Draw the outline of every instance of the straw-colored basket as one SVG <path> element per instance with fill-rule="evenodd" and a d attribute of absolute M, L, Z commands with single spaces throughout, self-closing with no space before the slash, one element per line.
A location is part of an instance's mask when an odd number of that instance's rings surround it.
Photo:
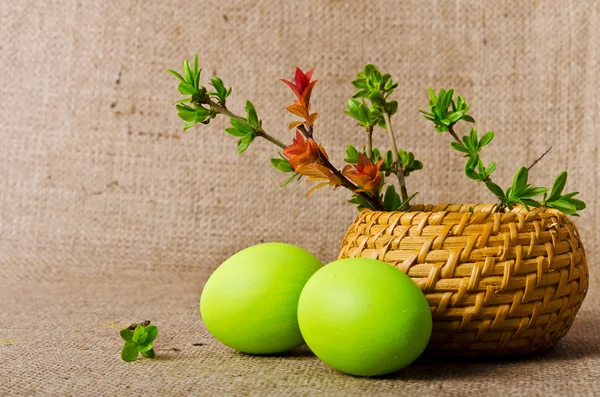
<path fill-rule="evenodd" d="M 345 234 L 339 258 L 356 257 L 376 258 L 388 262 L 410 276 L 423 291 L 430 305 L 433 317 L 433 333 L 427 350 L 429 354 L 442 355 L 467 354 L 481 356 L 494 356 L 538 352 L 552 347 L 568 332 L 586 294 L 588 287 L 588 274 L 585 252 L 576 226 L 560 211 L 549 209 L 536 209 L 530 212 L 520 208 L 501 213 L 495 212 L 495 205 L 416 205 L 408 212 L 382 212 L 363 210 Z"/>

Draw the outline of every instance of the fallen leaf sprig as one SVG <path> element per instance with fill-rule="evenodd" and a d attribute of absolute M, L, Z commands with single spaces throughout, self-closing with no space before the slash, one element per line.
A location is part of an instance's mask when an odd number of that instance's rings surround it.
<path fill-rule="evenodd" d="M 155 358 L 155 352 L 153 348 L 153 344 L 158 334 L 158 329 L 155 325 L 150 325 L 150 321 L 146 321 L 140 324 L 134 324 L 120 331 L 120 335 L 125 342 L 121 353 L 121 357 L 124 361 L 129 362 L 136 361 L 140 353 L 147 358 Z"/>

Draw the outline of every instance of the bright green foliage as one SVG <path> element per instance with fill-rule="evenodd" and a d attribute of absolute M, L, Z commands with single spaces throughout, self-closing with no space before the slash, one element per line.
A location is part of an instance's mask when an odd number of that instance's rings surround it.
<path fill-rule="evenodd" d="M 505 190 L 491 180 L 491 176 L 497 166 L 494 161 L 486 167 L 480 158 L 480 151 L 494 139 L 494 132 L 490 131 L 486 133 L 479 139 L 476 129 L 472 128 L 469 134 L 462 137 L 461 142 L 452 127 L 461 120 L 473 123 L 474 119 L 467 114 L 469 107 L 462 96 L 455 102 L 453 96 L 454 92 L 453 88 L 447 91 L 441 88 L 438 95 L 429 87 L 429 112 L 420 110 L 426 119 L 432 121 L 436 130 L 440 133 L 448 131 L 455 140 L 451 144 L 452 148 L 461 153 L 467 158 L 464 171 L 468 178 L 485 183 L 486 187 L 497 197 L 501 204 L 498 208 L 500 210 L 505 207 L 512 209 L 516 205 L 522 205 L 528 210 L 532 207 L 545 207 L 554 208 L 571 215 L 577 215 L 577 211 L 584 210 L 585 202 L 574 198 L 578 192 L 561 195 L 566 183 L 567 176 L 566 172 L 561 173 L 556 180 L 549 196 L 545 187 L 535 187 L 528 183 L 528 167 L 521 167 L 516 174 L 510 187 Z M 537 199 L 543 195 L 542 200 Z"/>
<path fill-rule="evenodd" d="M 190 128 L 198 123 L 208 124 L 211 119 L 215 117 L 217 113 L 209 107 L 201 106 L 206 103 L 206 99 L 209 95 L 205 87 L 200 86 L 201 69 L 198 66 L 198 56 L 196 55 L 194 59 L 194 64 L 192 68 L 188 60 L 183 60 L 183 76 L 174 70 L 167 70 L 173 75 L 180 80 L 178 88 L 181 94 L 188 97 L 175 102 L 179 117 L 186 122 L 184 129 L 185 130 Z M 219 78 L 217 84 L 224 85 Z M 185 104 L 189 102 L 192 106 Z"/>
<path fill-rule="evenodd" d="M 497 185 L 491 181 L 487 181 L 486 185 L 490 191 L 496 195 L 500 201 L 506 205 L 510 209 L 514 208 L 515 205 L 519 204 L 523 206 L 528 210 L 532 207 L 539 207 L 540 203 L 533 199 L 546 193 L 548 188 L 540 187 L 535 187 L 528 183 L 528 169 L 525 167 L 521 167 L 516 174 L 513 180 L 512 186 L 504 191 Z"/>
<path fill-rule="evenodd" d="M 183 60 L 183 75 L 173 70 L 167 71 L 180 80 L 178 88 L 180 93 L 188 97 L 175 102 L 179 117 L 185 121 L 184 130 L 191 128 L 198 123 L 207 124 L 220 113 L 226 113 L 226 101 L 232 92 L 232 88 L 227 88 L 220 77 L 212 77 L 210 84 L 214 90 L 210 91 L 200 83 L 201 70 L 198 66 L 198 55 L 195 55 L 192 68 L 188 60 Z M 246 101 L 246 117 L 231 116 L 227 114 L 230 118 L 231 127 L 224 129 L 229 134 L 238 138 L 237 153 L 243 153 L 262 131 L 262 122 L 258 117 L 256 109 L 251 102 Z"/>
<path fill-rule="evenodd" d="M 401 160 L 402 166 L 403 171 L 405 176 L 409 176 L 411 172 L 423 169 L 423 163 L 415 158 L 414 154 L 411 152 L 407 152 L 401 149 L 399 149 L 398 153 Z M 390 154 L 391 156 L 391 151 Z"/>
<path fill-rule="evenodd" d="M 412 152 L 407 152 L 401 149 L 398 152 L 401 161 L 405 176 L 409 176 L 411 172 L 423 169 L 423 164 L 421 161 L 417 160 Z M 378 148 L 373 148 L 373 155 L 372 159 L 375 164 L 382 159 L 384 160 L 380 170 L 386 176 L 396 172 L 396 167 L 393 160 L 393 156 L 391 151 L 387 151 L 384 158 Z M 344 161 L 350 164 L 356 164 L 358 161 L 359 150 L 352 145 L 348 145 L 346 152 L 346 157 Z M 363 145 L 362 153 L 367 154 L 366 149 Z"/>
<path fill-rule="evenodd" d="M 386 211 L 396 211 L 409 204 L 412 199 L 419 193 L 412 194 L 407 200 L 402 201 L 394 186 L 390 184 L 387 187 L 385 192 L 382 196 L 384 206 Z M 387 151 L 384 158 L 378 148 L 373 148 L 373 155 L 372 162 L 377 163 L 383 159 L 380 171 L 386 177 L 396 172 L 396 168 L 391 151 Z M 403 167 L 404 173 L 407 177 L 413 171 L 423 169 L 422 161 L 416 160 L 413 153 L 399 149 L 399 154 Z M 352 145 L 347 145 L 345 162 L 352 164 L 358 164 L 358 153 L 366 154 L 366 148 L 363 146 L 361 153 L 357 148 Z M 358 209 L 367 208 L 373 209 L 371 204 L 362 197 L 356 195 L 348 202 L 358 205 Z"/>
<path fill-rule="evenodd" d="M 155 353 L 153 349 L 153 343 L 158 334 L 157 326 L 137 324 L 134 330 L 130 329 L 133 327 L 126 328 L 121 330 L 120 334 L 125 343 L 121 354 L 122 360 L 129 362 L 137 360 L 139 352 L 146 358 L 155 358 Z M 143 323 L 148 324 L 149 322 Z"/>
<path fill-rule="evenodd" d="M 429 88 L 430 101 L 429 102 L 430 112 L 420 110 L 425 118 L 433 122 L 436 130 L 440 133 L 448 131 L 452 125 L 461 120 L 473 123 L 474 119 L 466 113 L 470 107 L 462 96 L 458 96 L 456 103 L 453 98 L 454 90 L 452 89 L 446 91 L 442 88 L 437 96 L 433 89 Z"/>
<path fill-rule="evenodd" d="M 383 91 L 388 95 L 399 85 L 393 82 L 390 74 L 382 74 L 377 67 L 371 64 L 367 64 L 365 67 L 363 72 L 358 73 L 357 79 L 352 82 L 352 85 L 359 90 L 354 94 L 354 98 L 372 97 L 375 93 Z M 371 99 L 375 102 L 380 99 Z"/>
<path fill-rule="evenodd" d="M 391 116 L 397 112 L 398 106 L 398 102 L 394 100 L 390 101 L 386 100 L 399 85 L 393 82 L 390 73 L 382 74 L 377 67 L 371 64 L 366 64 L 364 71 L 357 74 L 357 79 L 352 82 L 352 85 L 359 90 L 354 94 L 352 99 L 347 102 L 348 111 L 345 112 L 360 122 L 364 127 L 378 125 L 385 129 L 385 121 L 381 116 L 384 111 Z M 362 110 L 356 98 L 362 98 L 364 109 Z M 367 107 L 364 103 L 365 98 L 371 102 L 371 106 Z M 368 119 L 365 109 L 369 109 L 371 113 Z"/>
<path fill-rule="evenodd" d="M 270 160 L 272 165 L 277 169 L 285 173 L 292 173 L 292 176 L 290 177 L 279 186 L 284 187 L 296 178 L 301 179 L 302 176 L 299 174 L 294 172 L 293 168 L 289 162 L 289 160 L 279 153 L 280 158 L 273 158 Z"/>
<path fill-rule="evenodd" d="M 567 178 L 567 172 L 563 171 L 557 178 L 554 183 L 549 196 L 545 193 L 542 202 L 542 206 L 544 206 L 557 209 L 567 214 L 571 215 L 578 216 L 577 211 L 580 211 L 586 208 L 586 204 L 581 200 L 574 198 L 579 192 L 573 192 L 562 195 L 562 192 L 566 184 Z"/>
<path fill-rule="evenodd" d="M 347 108 L 348 109 L 343 112 L 358 121 L 358 125 L 362 126 L 364 128 L 368 129 L 372 129 L 377 126 L 382 117 L 381 112 L 374 106 L 370 106 L 370 107 L 365 104 L 364 99 L 361 102 L 356 99 L 352 98 L 346 102 Z"/>

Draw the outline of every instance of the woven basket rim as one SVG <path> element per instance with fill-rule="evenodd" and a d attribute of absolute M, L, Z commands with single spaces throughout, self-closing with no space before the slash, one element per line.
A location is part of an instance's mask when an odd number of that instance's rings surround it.
<path fill-rule="evenodd" d="M 407 211 L 388 211 L 374 210 L 366 208 L 362 209 L 360 213 L 366 212 L 379 214 L 392 213 L 431 213 L 436 212 L 459 213 L 483 213 L 495 213 L 498 203 L 468 203 L 464 204 L 458 203 L 453 204 L 442 203 L 438 204 L 419 204 L 411 205 Z M 520 205 L 517 205 L 510 210 L 507 208 L 501 212 L 496 212 L 499 214 L 505 214 L 510 213 L 526 215 L 531 214 L 537 214 L 545 212 L 555 213 L 565 215 L 560 211 L 555 209 L 543 207 L 533 208 L 529 210 Z"/>

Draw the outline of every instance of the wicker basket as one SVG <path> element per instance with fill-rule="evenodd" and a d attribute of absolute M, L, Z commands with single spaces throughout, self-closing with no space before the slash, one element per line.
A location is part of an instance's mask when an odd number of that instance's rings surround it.
<path fill-rule="evenodd" d="M 549 209 L 538 209 L 528 212 L 520 207 L 509 212 L 495 213 L 495 205 L 416 205 L 408 212 L 381 212 L 363 210 L 350 227 L 343 240 L 340 257 L 368 257 L 386 261 L 410 276 L 423 291 L 431 307 L 433 318 L 433 332 L 427 352 L 436 355 L 458 355 L 497 356 L 511 354 L 526 354 L 547 349 L 556 344 L 569 330 L 588 289 L 588 274 L 585 252 L 576 226 L 560 211 Z"/>

